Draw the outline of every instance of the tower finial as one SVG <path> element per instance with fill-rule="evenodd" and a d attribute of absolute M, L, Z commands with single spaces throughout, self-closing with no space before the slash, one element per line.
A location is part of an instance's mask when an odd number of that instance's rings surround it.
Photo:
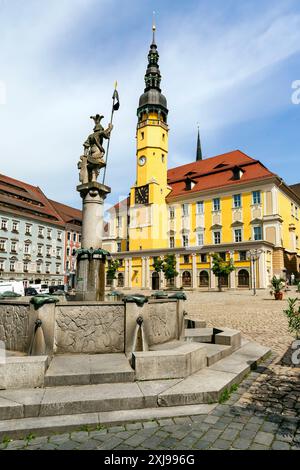
<path fill-rule="evenodd" d="M 156 24 L 155 11 L 153 11 L 152 29 L 153 33 L 153 42 L 151 43 L 155 44 L 155 40 Z"/>
<path fill-rule="evenodd" d="M 199 123 L 197 123 L 198 130 L 197 141 L 197 146 L 196 157 L 196 161 L 199 161 L 203 159 L 202 154 L 201 144 L 200 137 Z"/>

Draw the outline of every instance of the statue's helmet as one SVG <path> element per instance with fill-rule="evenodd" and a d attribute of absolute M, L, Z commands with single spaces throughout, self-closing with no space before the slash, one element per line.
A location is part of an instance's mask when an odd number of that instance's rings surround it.
<path fill-rule="evenodd" d="M 103 130 L 103 126 L 100 123 L 100 121 L 105 117 L 102 115 L 96 114 L 96 116 L 91 116 L 90 118 L 94 120 L 95 123 L 94 132 Z"/>

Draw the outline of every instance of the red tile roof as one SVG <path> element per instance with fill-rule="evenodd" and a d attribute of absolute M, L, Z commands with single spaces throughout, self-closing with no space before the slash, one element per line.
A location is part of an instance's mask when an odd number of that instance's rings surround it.
<path fill-rule="evenodd" d="M 234 185 L 242 184 L 245 182 L 260 180 L 269 177 L 276 176 L 271 172 L 260 162 L 255 160 L 238 150 L 191 163 L 168 170 L 168 184 L 171 186 L 172 190 L 167 199 L 170 199 L 177 196 L 184 196 L 188 194 Z M 237 180 L 233 178 L 233 169 L 237 167 L 243 171 L 241 179 Z M 194 183 L 193 189 L 186 189 L 186 182 L 187 178 L 191 179 Z"/>
<path fill-rule="evenodd" d="M 56 201 L 50 200 L 50 202 L 55 209 L 60 215 L 64 221 L 64 222 L 68 223 L 72 223 L 73 221 L 82 222 L 82 211 L 78 209 L 74 208 L 58 202 Z"/>
<path fill-rule="evenodd" d="M 39 187 L 33 186 L 18 180 L 0 174 L 0 208 L 4 211 L 18 216 L 22 216 L 38 220 L 42 222 L 47 222 L 55 225 L 64 226 L 64 222 L 59 214 L 51 204 L 45 195 Z"/>

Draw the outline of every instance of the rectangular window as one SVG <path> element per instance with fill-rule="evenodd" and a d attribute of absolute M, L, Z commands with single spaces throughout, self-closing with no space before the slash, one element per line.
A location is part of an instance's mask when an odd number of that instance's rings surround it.
<path fill-rule="evenodd" d="M 207 261 L 207 254 L 202 254 L 201 253 L 200 258 L 201 263 L 206 263 Z"/>
<path fill-rule="evenodd" d="M 183 235 L 182 241 L 183 247 L 187 247 L 189 244 L 189 242 L 188 235 Z"/>
<path fill-rule="evenodd" d="M 262 228 L 261 226 L 258 226 L 254 227 L 254 240 L 262 240 Z"/>
<path fill-rule="evenodd" d="M 57 239 L 58 241 L 62 241 L 62 232 L 58 231 L 57 234 Z"/>
<path fill-rule="evenodd" d="M 241 206 L 241 194 L 236 194 L 234 195 L 233 196 L 233 204 L 234 208 L 240 208 Z"/>
<path fill-rule="evenodd" d="M 0 251 L 6 251 L 6 240 L 1 239 L 0 242 Z"/>
<path fill-rule="evenodd" d="M 70 263 L 68 260 L 66 263 L 66 271 L 69 271 L 70 269 Z"/>
<path fill-rule="evenodd" d="M 70 256 L 70 248 L 68 247 L 66 252 L 67 256 Z"/>
<path fill-rule="evenodd" d="M 11 241 L 11 251 L 12 253 L 16 253 L 16 249 L 17 243 L 16 241 Z"/>
<path fill-rule="evenodd" d="M 220 211 L 220 198 L 214 198 L 213 201 L 213 211 Z"/>
<path fill-rule="evenodd" d="M 201 215 L 204 214 L 204 202 L 202 201 L 198 201 L 196 204 L 196 213 L 197 215 Z"/>
<path fill-rule="evenodd" d="M 60 270 L 61 270 L 60 264 L 57 264 L 56 267 L 56 274 L 60 274 Z"/>
<path fill-rule="evenodd" d="M 46 249 L 46 256 L 49 257 L 51 256 L 51 246 L 47 246 Z"/>
<path fill-rule="evenodd" d="M 16 261 L 12 260 L 10 262 L 10 271 L 13 272 L 15 271 L 15 262 Z"/>
<path fill-rule="evenodd" d="M 50 264 L 46 264 L 46 273 L 49 274 L 50 272 Z"/>
<path fill-rule="evenodd" d="M 170 219 L 174 219 L 175 217 L 175 209 L 174 207 L 170 207 L 169 210 L 169 217 Z"/>
<path fill-rule="evenodd" d="M 57 257 L 60 258 L 61 256 L 61 248 L 57 248 Z"/>
<path fill-rule="evenodd" d="M 235 229 L 234 232 L 234 240 L 236 243 L 241 242 L 242 242 L 242 229 Z"/>
<path fill-rule="evenodd" d="M 38 262 L 40 263 L 37 263 L 37 273 L 41 273 L 42 271 L 42 263 Z"/>
<path fill-rule="evenodd" d="M 12 231 L 16 233 L 17 231 L 18 233 L 19 227 L 19 222 L 15 221 L 13 221 L 12 226 Z"/>
<path fill-rule="evenodd" d="M 122 226 L 122 218 L 121 216 L 117 216 L 117 221 L 116 219 L 117 227 L 117 228 L 121 228 Z"/>
<path fill-rule="evenodd" d="M 70 241 L 71 239 L 71 234 L 69 231 L 67 234 L 67 240 Z"/>
<path fill-rule="evenodd" d="M 8 229 L 8 220 L 4 219 L 2 219 L 1 222 L 1 229 L 5 231 Z"/>
<path fill-rule="evenodd" d="M 185 217 L 189 215 L 189 204 L 185 204 L 187 203 L 183 204 L 182 205 L 182 215 Z"/>
<path fill-rule="evenodd" d="M 190 262 L 190 256 L 188 255 L 184 255 L 184 264 L 189 264 Z"/>
<path fill-rule="evenodd" d="M 261 191 L 253 191 L 252 194 L 252 203 L 255 204 L 261 204 Z"/>
<path fill-rule="evenodd" d="M 214 244 L 220 244 L 221 242 L 221 232 L 219 231 L 215 231 L 213 234 Z"/>
<path fill-rule="evenodd" d="M 1 272 L 4 271 L 4 262 L 5 264 L 4 260 L 0 260 L 0 270 Z"/>
<path fill-rule="evenodd" d="M 226 252 L 220 252 L 219 255 L 223 261 L 226 261 Z"/>
<path fill-rule="evenodd" d="M 170 241 L 169 239 L 170 243 L 168 244 L 170 244 L 170 248 L 174 248 L 175 244 L 175 240 L 174 237 L 170 237 Z"/>
<path fill-rule="evenodd" d="M 239 254 L 239 261 L 246 261 L 247 259 L 247 252 L 245 251 L 240 251 Z"/>
<path fill-rule="evenodd" d="M 38 245 L 38 254 L 37 252 L 38 256 L 43 256 L 43 245 Z"/>
<path fill-rule="evenodd" d="M 204 243 L 204 234 L 201 232 L 197 234 L 197 244 L 198 246 L 202 246 Z"/>
<path fill-rule="evenodd" d="M 121 242 L 117 242 L 117 252 L 121 252 L 122 250 Z"/>
<path fill-rule="evenodd" d="M 78 237 L 78 242 L 81 243 L 81 234 L 79 234 Z"/>
<path fill-rule="evenodd" d="M 38 237 L 43 238 L 44 236 L 44 229 L 43 227 L 39 227 L 38 230 Z"/>
<path fill-rule="evenodd" d="M 25 273 L 28 272 L 28 263 L 29 262 L 25 261 L 24 260 L 23 267 Z"/>
<path fill-rule="evenodd" d="M 291 214 L 293 218 L 294 216 L 294 205 L 295 204 L 291 203 Z"/>
<path fill-rule="evenodd" d="M 30 224 L 26 224 L 25 229 L 25 234 L 27 235 L 31 235 L 32 225 Z"/>
<path fill-rule="evenodd" d="M 24 254 L 30 254 L 30 245 L 31 247 L 30 243 L 25 243 L 24 248 Z"/>
<path fill-rule="evenodd" d="M 47 229 L 47 238 L 50 239 L 52 238 L 52 229 Z"/>
<path fill-rule="evenodd" d="M 75 232 L 73 235 L 73 242 L 76 242 L 77 236 L 77 235 Z"/>

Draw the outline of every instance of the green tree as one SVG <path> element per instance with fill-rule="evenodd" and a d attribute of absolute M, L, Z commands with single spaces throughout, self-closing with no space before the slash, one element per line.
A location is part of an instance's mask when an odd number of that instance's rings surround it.
<path fill-rule="evenodd" d="M 176 270 L 176 259 L 174 254 L 169 254 L 164 256 L 164 258 L 158 257 L 154 260 L 153 266 L 156 272 L 161 273 L 159 272 L 163 272 L 167 281 L 169 281 L 174 278 L 178 276 L 179 273 Z"/>
<path fill-rule="evenodd" d="M 215 253 L 212 257 L 213 260 L 212 269 L 213 272 L 218 279 L 218 288 L 220 292 L 222 291 L 221 282 L 221 276 L 225 275 L 229 275 L 231 272 L 235 270 L 235 269 L 232 258 L 228 261 L 224 261 L 219 254 Z"/>
<path fill-rule="evenodd" d="M 119 261 L 117 260 L 111 260 L 108 262 L 107 275 L 107 279 L 112 282 L 113 280 L 117 278 L 116 275 L 117 272 L 120 265 Z"/>
<path fill-rule="evenodd" d="M 286 314 L 288 321 L 288 327 L 290 332 L 296 335 L 296 339 L 300 339 L 300 307 L 296 308 L 296 304 L 298 300 L 297 298 L 288 298 L 288 308 L 283 312 Z"/>

